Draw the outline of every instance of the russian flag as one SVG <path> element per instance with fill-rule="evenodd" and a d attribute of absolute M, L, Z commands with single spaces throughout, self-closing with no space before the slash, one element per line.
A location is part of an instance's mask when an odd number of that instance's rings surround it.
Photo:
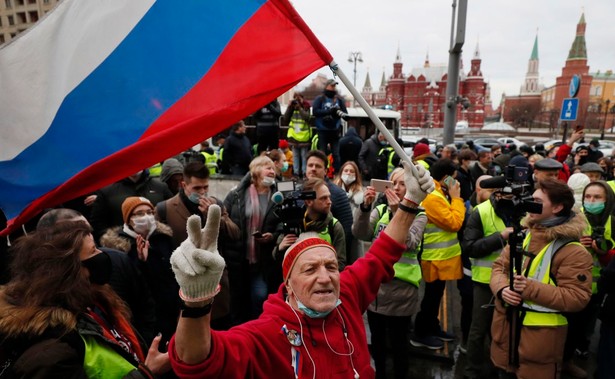
<path fill-rule="evenodd" d="M 332 62 L 332 58 L 287 0 L 64 0 L 37 25 L 0 50 L 0 206 L 9 220 L 5 234 L 19 226 L 42 210 L 103 187 L 184 150 L 228 127 L 291 88 L 312 72 Z"/>

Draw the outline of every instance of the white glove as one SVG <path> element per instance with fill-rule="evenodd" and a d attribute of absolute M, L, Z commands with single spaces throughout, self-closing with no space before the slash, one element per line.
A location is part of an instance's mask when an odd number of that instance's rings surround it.
<path fill-rule="evenodd" d="M 422 165 L 414 165 L 405 161 L 401 161 L 405 171 L 404 176 L 406 191 L 405 198 L 417 204 L 420 204 L 428 194 L 432 192 L 435 188 L 435 186 L 430 174 Z"/>
<path fill-rule="evenodd" d="M 219 292 L 219 283 L 226 263 L 217 250 L 217 242 L 219 230 L 221 211 L 218 205 L 214 204 L 209 206 L 206 225 L 201 230 L 201 218 L 197 215 L 190 216 L 187 221 L 187 229 L 188 237 L 173 253 L 171 257 L 171 263 L 176 279 L 181 289 L 180 296 L 184 301 L 193 302 L 208 300 Z"/>

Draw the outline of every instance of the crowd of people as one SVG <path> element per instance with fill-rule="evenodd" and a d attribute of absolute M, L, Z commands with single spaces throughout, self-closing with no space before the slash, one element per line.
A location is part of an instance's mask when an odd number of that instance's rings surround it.
<path fill-rule="evenodd" d="M 79 207 L 54 209 L 41 216 L 35 231 L 13 242 L 7 282 L 0 290 L 0 332 L 4 370 L 18 377 L 199 377 L 242 378 L 246 377 L 387 378 L 387 358 L 392 358 L 394 378 L 406 378 L 412 359 L 409 347 L 436 350 L 455 340 L 465 357 L 464 377 L 557 378 L 563 372 L 581 378 L 590 376 L 574 362 L 588 357 L 589 345 L 598 317 L 601 322 L 596 378 L 611 378 L 610 361 L 615 354 L 615 284 L 613 222 L 615 202 L 612 160 L 599 154 L 593 141 L 572 151 L 584 133 L 575 131 L 566 143 L 550 150 L 496 146 L 489 151 L 475 151 L 471 143 L 459 149 L 452 144 L 433 151 L 422 141 L 414 145 L 411 164 L 398 157 L 380 132 L 362 142 L 352 127 L 341 140 L 339 124 L 346 111 L 331 79 L 313 108 L 297 93 L 283 115 L 276 100 L 256 112 L 258 145 L 254 150 L 240 121 L 225 140 L 214 139 L 215 150 L 204 142 L 197 158 L 179 155 L 160 164 L 158 177 L 146 168 L 85 198 Z M 438 318 L 447 282 L 457 287 L 461 296 L 460 336 Z M 225 171 L 240 178 L 237 186 L 217 199 L 209 191 L 210 175 Z M 523 183 L 493 186 L 493 177 L 510 177 L 510 167 L 522 168 Z M 509 211 L 520 204 L 521 192 L 525 200 L 540 204 L 525 214 Z M 389 179 L 392 186 L 378 193 L 368 179 Z M 277 139 L 279 118 L 289 125 L 287 140 Z M 297 191 L 277 194 L 282 181 L 294 181 Z M 361 315 L 365 314 L 371 334 L 370 351 Z M 314 114 L 318 132 L 313 136 L 308 122 Z M 513 240 L 521 258 L 510 260 Z"/>

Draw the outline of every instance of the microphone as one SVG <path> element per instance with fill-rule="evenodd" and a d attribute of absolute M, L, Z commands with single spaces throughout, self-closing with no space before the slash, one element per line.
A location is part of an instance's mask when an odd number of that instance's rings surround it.
<path fill-rule="evenodd" d="M 277 192 L 273 193 L 271 199 L 274 204 L 279 205 L 283 204 L 284 199 L 284 195 L 279 191 L 275 191 Z"/>
<path fill-rule="evenodd" d="M 498 176 L 489 179 L 485 179 L 480 182 L 480 187 L 484 189 L 498 189 L 503 188 L 507 186 L 507 181 L 505 177 L 503 176 Z"/>

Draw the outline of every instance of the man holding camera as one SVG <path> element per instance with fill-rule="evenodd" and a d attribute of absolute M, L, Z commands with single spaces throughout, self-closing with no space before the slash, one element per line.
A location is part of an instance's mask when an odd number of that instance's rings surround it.
<path fill-rule="evenodd" d="M 346 264 L 346 245 L 344 229 L 340 222 L 331 214 L 331 194 L 324 180 L 317 178 L 312 178 L 304 182 L 302 193 L 312 192 L 316 193 L 313 200 L 304 200 L 305 210 L 303 218 L 298 226 L 301 233 L 310 231 L 318 233 L 319 237 L 331 244 L 335 249 L 337 255 L 338 267 L 342 271 Z M 288 234 L 281 234 L 278 239 L 277 245 L 274 249 L 273 254 L 276 258 L 279 254 L 283 255 L 289 247 L 297 241 L 298 235 L 290 233 Z"/>
<path fill-rule="evenodd" d="M 311 142 L 312 134 L 312 130 L 309 124 L 310 116 L 310 104 L 306 102 L 301 94 L 295 93 L 293 99 L 289 105 L 284 115 L 283 122 L 289 126 L 287 134 L 288 143 L 292 147 L 293 159 L 293 173 L 295 177 L 302 178 L 306 171 L 307 167 L 307 155 Z"/>
<path fill-rule="evenodd" d="M 330 151 L 333 155 L 333 166 L 336 173 L 339 169 L 341 162 L 339 151 L 339 146 L 341 119 L 348 117 L 347 110 L 343 98 L 339 96 L 335 86 L 339 83 L 333 79 L 329 79 L 326 83 L 324 93 L 315 99 L 312 106 L 318 135 L 318 149 L 324 152 L 329 151 L 327 146 L 330 146 Z"/>

